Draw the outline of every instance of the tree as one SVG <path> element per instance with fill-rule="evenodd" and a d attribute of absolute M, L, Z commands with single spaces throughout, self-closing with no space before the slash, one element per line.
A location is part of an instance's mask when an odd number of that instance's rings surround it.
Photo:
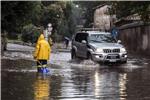
<path fill-rule="evenodd" d="M 75 3 L 82 7 L 84 19 L 86 19 L 84 26 L 85 27 L 89 27 L 89 28 L 93 26 L 92 22 L 93 24 L 93 18 L 95 9 L 94 8 L 100 5 L 105 3 L 105 1 L 76 1 L 78 2 L 73 2 Z"/>
<path fill-rule="evenodd" d="M 32 16 L 31 16 L 33 12 L 33 10 L 35 6 L 35 2 L 31 1 L 33 2 L 29 1 L 21 1 L 23 2 L 15 1 L 2 1 L 1 6 L 2 4 L 2 10 L 1 8 L 2 15 L 1 13 L 2 19 L 1 18 L 2 22 L 2 31 L 5 30 L 7 30 L 9 32 L 21 32 L 22 27 L 27 24 L 31 22 L 32 22 Z"/>
<path fill-rule="evenodd" d="M 53 30 L 56 30 L 59 22 L 61 19 L 63 15 L 63 11 L 60 5 L 54 4 L 52 4 L 46 7 L 44 7 L 43 14 L 41 21 L 42 25 L 46 28 L 48 24 L 48 23 L 52 23 L 53 27 Z"/>
<path fill-rule="evenodd" d="M 129 2 L 125 1 L 119 1 L 115 2 L 112 2 L 112 12 L 116 14 L 117 18 L 127 17 L 128 16 L 134 14 L 138 14 L 144 22 L 149 22 L 150 20 L 150 16 L 149 18 L 150 14 L 150 2 L 146 1 L 127 1 Z"/>
<path fill-rule="evenodd" d="M 43 12 L 42 14 L 43 10 L 43 4 L 42 3 L 37 1 L 37 2 L 34 3 L 35 6 L 34 7 L 32 11 L 32 12 L 31 16 L 30 14 L 32 22 L 35 26 L 42 26 L 41 23 L 41 19 L 43 16 L 42 17 Z"/>
<path fill-rule="evenodd" d="M 27 42 L 36 43 L 38 38 L 42 32 L 42 28 L 41 26 L 39 30 L 39 27 L 37 27 L 32 24 L 27 24 L 29 25 L 25 25 L 22 30 L 22 34 L 21 39 L 22 37 L 23 42 Z"/>
<path fill-rule="evenodd" d="M 31 31 L 33 27 L 31 27 L 29 26 L 34 26 L 34 27 L 39 26 L 37 27 L 44 26 L 44 28 L 46 28 L 48 23 L 52 23 L 53 31 L 52 33 L 55 33 L 59 35 L 65 35 L 69 36 L 74 33 L 78 17 L 79 14 L 76 9 L 75 6 L 72 1 L 2 1 L 2 14 L 1 18 L 2 24 L 2 31 L 6 30 L 9 33 L 7 34 L 14 33 L 22 33 L 24 38 L 24 36 L 28 35 L 32 35 L 32 32 L 26 31 L 29 28 Z M 27 40 L 28 41 L 29 37 Z M 26 39 L 25 40 L 26 42 Z"/>
<path fill-rule="evenodd" d="M 68 31 L 66 35 L 69 36 L 75 32 L 75 26 L 76 28 L 75 21 L 74 17 L 75 19 L 75 17 L 73 13 L 73 6 L 74 6 L 72 2 L 67 2 L 66 5 L 65 14 L 66 24 L 68 27 Z"/>
<path fill-rule="evenodd" d="M 61 19 L 59 19 L 59 24 L 58 22 L 57 27 L 56 31 L 57 29 L 57 34 L 62 36 L 62 37 L 66 36 L 70 37 L 75 31 L 76 27 L 76 22 L 80 20 L 76 20 L 76 19 L 79 14 L 77 14 L 77 9 L 76 9 L 74 4 L 73 3 L 73 2 L 68 1 L 66 2 L 57 2 L 58 5 L 60 5 L 63 11 L 63 15 L 62 13 Z"/>

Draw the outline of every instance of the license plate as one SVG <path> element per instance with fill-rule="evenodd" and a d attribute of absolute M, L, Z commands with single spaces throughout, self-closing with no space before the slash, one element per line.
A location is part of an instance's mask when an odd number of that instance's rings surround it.
<path fill-rule="evenodd" d="M 116 62 L 116 60 L 112 59 L 113 60 L 109 60 L 109 62 Z"/>
<path fill-rule="evenodd" d="M 116 56 L 110 56 L 111 59 L 116 59 Z"/>

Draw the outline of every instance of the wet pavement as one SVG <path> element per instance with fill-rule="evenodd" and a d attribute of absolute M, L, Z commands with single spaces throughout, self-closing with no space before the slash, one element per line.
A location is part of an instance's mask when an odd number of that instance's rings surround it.
<path fill-rule="evenodd" d="M 146 58 L 136 57 L 130 54 L 127 64 L 112 64 L 102 65 L 93 62 L 89 60 L 81 60 L 79 59 L 75 60 L 71 60 L 70 53 L 68 52 L 58 52 L 52 53 L 51 58 L 48 65 L 51 71 L 50 73 L 46 74 L 41 74 L 37 73 L 36 68 L 36 64 L 32 57 L 32 53 L 34 49 L 32 47 L 9 44 L 8 46 L 8 50 L 2 58 L 1 63 L 1 94 L 2 100 L 150 100 L 150 59 Z"/>

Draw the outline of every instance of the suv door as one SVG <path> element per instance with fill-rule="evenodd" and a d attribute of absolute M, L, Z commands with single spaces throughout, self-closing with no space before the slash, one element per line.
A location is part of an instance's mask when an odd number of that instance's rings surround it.
<path fill-rule="evenodd" d="M 87 57 L 87 40 L 88 34 L 86 33 L 77 33 L 75 37 L 75 45 L 77 49 L 76 54 L 76 56 L 81 57 L 87 58 L 85 57 Z M 86 43 L 82 43 L 83 39 L 84 41 L 85 39 Z"/>

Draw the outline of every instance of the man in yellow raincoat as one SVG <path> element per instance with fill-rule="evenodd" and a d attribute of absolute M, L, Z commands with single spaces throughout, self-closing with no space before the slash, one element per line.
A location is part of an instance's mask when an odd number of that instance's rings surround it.
<path fill-rule="evenodd" d="M 38 39 L 35 50 L 34 55 L 34 59 L 38 60 L 37 61 L 37 64 L 38 68 L 37 69 L 39 73 L 41 69 L 41 67 L 46 67 L 47 63 L 47 60 L 49 60 L 51 49 L 48 42 L 44 39 L 44 35 L 42 33 Z"/>

